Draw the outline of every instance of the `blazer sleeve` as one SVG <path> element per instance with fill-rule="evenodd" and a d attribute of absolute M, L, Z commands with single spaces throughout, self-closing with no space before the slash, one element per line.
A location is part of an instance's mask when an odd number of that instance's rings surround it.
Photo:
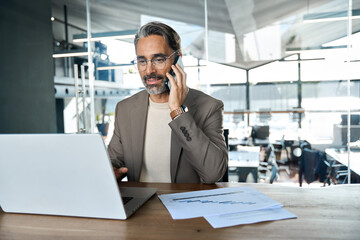
<path fill-rule="evenodd" d="M 224 174 L 228 166 L 228 154 L 224 136 L 223 133 L 223 114 L 224 106 L 222 101 L 218 100 L 214 100 L 202 105 L 193 114 L 191 111 L 184 113 L 169 123 L 169 125 L 179 141 L 179 143 L 182 147 L 185 158 L 191 165 L 200 177 L 202 182 L 210 184 L 220 180 Z"/>
<path fill-rule="evenodd" d="M 121 138 L 121 135 L 119 123 L 119 117 L 118 115 L 120 111 L 119 109 L 120 107 L 120 103 L 118 103 L 116 108 L 115 111 L 115 122 L 113 135 L 108 147 L 108 152 L 112 165 L 116 168 L 125 167 L 124 157 L 123 146 Z"/>

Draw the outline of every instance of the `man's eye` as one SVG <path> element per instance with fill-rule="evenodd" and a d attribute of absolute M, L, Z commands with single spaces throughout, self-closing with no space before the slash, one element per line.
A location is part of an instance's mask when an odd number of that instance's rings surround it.
<path fill-rule="evenodd" d="M 165 60 L 165 59 L 161 57 L 159 57 L 154 59 L 153 58 L 153 62 L 156 64 L 160 64 L 166 61 Z"/>
<path fill-rule="evenodd" d="M 139 63 L 137 64 L 144 65 L 146 64 L 146 60 L 140 59 L 136 61 Z"/>

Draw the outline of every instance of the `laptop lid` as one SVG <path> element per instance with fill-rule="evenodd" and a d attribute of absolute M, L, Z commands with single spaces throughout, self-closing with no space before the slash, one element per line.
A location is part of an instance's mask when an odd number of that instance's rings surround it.
<path fill-rule="evenodd" d="M 0 205 L 5 212 L 41 214 L 88 217 L 118 219 L 126 219 L 129 214 L 126 214 L 119 190 L 105 146 L 101 136 L 97 134 L 5 134 L 0 136 Z M 147 199 L 155 193 L 156 188 Z"/>

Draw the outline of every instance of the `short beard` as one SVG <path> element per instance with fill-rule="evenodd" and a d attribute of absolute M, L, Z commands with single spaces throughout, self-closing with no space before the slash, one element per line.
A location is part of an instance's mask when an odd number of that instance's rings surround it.
<path fill-rule="evenodd" d="M 150 75 L 145 75 L 142 80 L 145 87 L 148 93 L 152 95 L 157 95 L 165 92 L 167 89 L 165 85 L 165 79 L 166 79 L 163 75 L 159 75 L 154 74 Z M 160 83 L 155 85 L 156 84 L 148 85 L 146 80 L 150 78 L 157 78 L 161 79 L 161 81 Z"/>

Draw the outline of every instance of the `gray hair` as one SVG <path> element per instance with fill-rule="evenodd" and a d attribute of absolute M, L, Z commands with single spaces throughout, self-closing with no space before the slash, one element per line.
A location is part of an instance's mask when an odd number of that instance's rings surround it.
<path fill-rule="evenodd" d="M 177 32 L 172 28 L 164 23 L 154 21 L 146 24 L 141 27 L 138 31 L 135 36 L 134 42 L 135 46 L 135 50 L 137 50 L 137 46 L 138 42 L 141 38 L 147 37 L 153 35 L 158 35 L 163 37 L 173 51 L 181 51 L 181 39 Z"/>

